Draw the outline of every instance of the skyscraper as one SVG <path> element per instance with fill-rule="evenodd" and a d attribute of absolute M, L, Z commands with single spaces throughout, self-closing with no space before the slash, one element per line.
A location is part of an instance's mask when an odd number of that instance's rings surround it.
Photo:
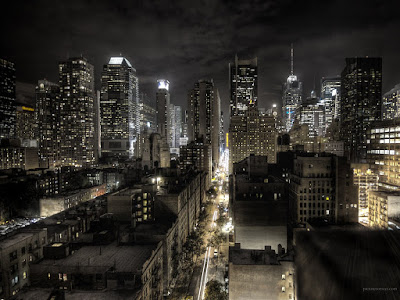
<path fill-rule="evenodd" d="M 291 72 L 286 82 L 283 86 L 282 103 L 282 113 L 283 125 L 287 132 L 289 132 L 292 126 L 295 119 L 295 114 L 296 110 L 302 102 L 302 82 L 299 81 L 296 75 L 294 75 L 294 65 L 293 44 L 291 50 Z"/>
<path fill-rule="evenodd" d="M 16 110 L 15 106 L 16 90 L 16 71 L 14 63 L 4 59 L 0 59 L 0 138 L 13 138 L 15 133 L 15 126 Z"/>
<path fill-rule="evenodd" d="M 339 76 L 335 77 L 323 77 L 321 80 L 321 98 L 320 103 L 323 104 L 325 112 L 325 124 L 323 127 L 324 134 L 329 126 L 330 126 L 335 119 L 340 119 L 340 92 L 341 80 Z"/>
<path fill-rule="evenodd" d="M 341 75 L 341 131 L 340 129 L 341 137 L 345 143 L 345 152 L 348 158 L 353 162 L 364 162 L 366 157 L 367 147 L 366 134 L 367 130 L 373 122 L 381 118 L 382 90 L 382 58 L 357 57 L 353 58 L 346 58 L 346 65 Z"/>
<path fill-rule="evenodd" d="M 389 120 L 400 117 L 400 84 L 397 84 L 397 85 L 383 95 L 382 112 L 382 120 Z"/>
<path fill-rule="evenodd" d="M 44 79 L 45 80 L 39 80 L 36 89 L 36 114 L 37 130 L 39 157 L 39 164 L 44 167 L 54 168 L 56 166 L 60 165 L 60 121 L 60 90 L 59 85 L 51 82 Z"/>
<path fill-rule="evenodd" d="M 101 98 L 100 102 L 101 120 L 101 134 L 102 156 L 116 156 L 128 158 L 133 156 L 135 144 L 137 137 L 137 124 L 139 103 L 138 78 L 135 70 L 127 59 L 123 57 L 111 57 L 108 63 L 103 68 L 101 83 Z"/>
<path fill-rule="evenodd" d="M 230 98 L 230 115 L 244 115 L 246 110 L 251 106 L 257 106 L 258 88 L 258 76 L 257 57 L 252 59 L 244 60 L 239 60 L 237 56 L 235 56 L 235 62 L 229 65 Z"/>
<path fill-rule="evenodd" d="M 156 103 L 157 125 L 157 132 L 162 136 L 160 137 L 165 138 L 168 145 L 170 144 L 170 134 L 169 130 L 170 118 L 169 110 L 170 104 L 169 81 L 164 79 L 157 80 L 158 88 L 156 95 Z"/>
<path fill-rule="evenodd" d="M 71 58 L 65 61 L 59 63 L 60 102 L 60 124 L 61 146 L 61 157 L 63 165 L 70 165 L 78 167 L 92 165 L 95 161 L 94 148 L 95 150 L 94 127 L 94 68 L 85 58 L 81 57 Z"/>
<path fill-rule="evenodd" d="M 202 137 L 205 144 L 211 145 L 212 161 L 214 167 L 218 165 L 220 149 L 220 113 L 221 115 L 220 102 L 221 102 L 218 90 L 215 86 L 213 80 L 200 80 L 196 82 L 193 89 L 188 92 L 188 112 L 189 122 L 188 127 L 189 141 L 194 141 Z"/>

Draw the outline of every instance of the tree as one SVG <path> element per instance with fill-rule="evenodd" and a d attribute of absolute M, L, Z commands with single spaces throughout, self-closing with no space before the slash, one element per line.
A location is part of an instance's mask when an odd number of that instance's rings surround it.
<path fill-rule="evenodd" d="M 223 289 L 223 284 L 216 280 L 209 280 L 206 285 L 205 296 L 205 300 L 226 300 L 228 299 L 228 295 L 227 294 Z"/>

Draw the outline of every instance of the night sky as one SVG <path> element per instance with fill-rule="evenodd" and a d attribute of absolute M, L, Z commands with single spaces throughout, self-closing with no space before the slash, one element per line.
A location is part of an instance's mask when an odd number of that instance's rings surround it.
<path fill-rule="evenodd" d="M 58 81 L 58 61 L 71 56 L 83 55 L 95 66 L 96 88 L 100 88 L 100 75 L 103 64 L 107 63 L 110 56 L 121 54 L 128 58 L 137 71 L 140 82 L 140 89 L 155 99 L 156 83 L 157 78 L 168 78 L 171 83 L 171 103 L 186 106 L 186 93 L 198 79 L 213 78 L 220 91 L 224 113 L 228 114 L 229 101 L 228 86 L 228 63 L 233 60 L 236 52 L 243 59 L 258 55 L 259 71 L 259 107 L 268 107 L 273 103 L 280 103 L 281 86 L 289 74 L 290 66 L 290 43 L 295 43 L 295 73 L 304 84 L 304 92 L 307 96 L 314 87 L 314 77 L 317 90 L 321 76 L 339 75 L 344 66 L 344 58 L 354 56 L 383 56 L 383 92 L 387 91 L 400 81 L 400 17 L 399 13 L 400 1 L 192 1 L 47 1 L 14 1 L 1 13 L 1 56 L 16 61 L 18 81 L 33 83 L 44 77 L 53 81 Z"/>

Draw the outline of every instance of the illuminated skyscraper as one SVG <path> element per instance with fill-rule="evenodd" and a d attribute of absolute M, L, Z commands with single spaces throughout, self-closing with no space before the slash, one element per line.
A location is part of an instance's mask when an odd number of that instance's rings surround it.
<path fill-rule="evenodd" d="M 102 156 L 116 156 L 128 158 L 133 156 L 140 124 L 139 111 L 139 92 L 138 79 L 135 69 L 127 59 L 123 57 L 111 57 L 107 65 L 104 65 L 102 75 L 101 98 L 100 102 L 101 120 L 101 147 Z"/>
<path fill-rule="evenodd" d="M 15 127 L 16 109 L 15 105 L 16 91 L 16 72 L 15 68 L 14 63 L 0 58 L 0 138 L 13 138 L 15 133 Z"/>
<path fill-rule="evenodd" d="M 164 79 L 157 80 L 158 88 L 156 95 L 156 103 L 157 125 L 157 132 L 162 136 L 160 137 L 165 138 L 168 145 L 170 144 L 170 134 L 169 130 L 170 122 L 170 116 L 169 112 L 170 102 L 169 85 L 169 81 Z"/>
<path fill-rule="evenodd" d="M 258 76 L 257 57 L 247 60 L 239 60 L 237 56 L 235 56 L 235 62 L 229 65 L 230 98 L 230 115 L 244 115 L 246 110 L 248 110 L 249 106 L 257 106 L 258 86 Z"/>
<path fill-rule="evenodd" d="M 199 80 L 195 84 L 193 89 L 188 92 L 188 115 L 189 119 L 188 128 L 189 141 L 195 141 L 198 139 L 203 139 L 204 144 L 211 145 L 212 161 L 214 167 L 218 165 L 220 152 L 220 125 L 221 127 L 220 118 L 221 112 L 220 108 L 221 102 L 218 90 L 215 86 L 213 80 Z"/>
<path fill-rule="evenodd" d="M 352 162 L 364 162 L 366 157 L 367 149 L 367 141 L 366 134 L 368 129 L 373 122 L 381 118 L 382 90 L 382 58 L 357 57 L 355 58 L 346 58 L 346 66 L 342 72 L 341 77 L 341 127 L 340 134 L 345 143 L 345 153 Z"/>
<path fill-rule="evenodd" d="M 296 109 L 298 108 L 302 101 L 302 82 L 298 81 L 297 75 L 294 75 L 293 46 L 292 44 L 291 51 L 291 72 L 286 82 L 283 86 L 282 105 L 282 113 L 283 125 L 287 132 L 289 132 L 293 125 L 295 118 Z"/>
<path fill-rule="evenodd" d="M 60 164 L 60 98 L 59 94 L 60 90 L 59 85 L 45 80 L 39 80 L 36 89 L 36 118 L 38 134 L 39 162 L 41 166 L 52 168 Z"/>
<path fill-rule="evenodd" d="M 82 166 L 87 166 L 92 165 L 95 161 L 94 148 L 95 150 L 94 127 L 94 68 L 86 59 L 82 57 L 71 58 L 59 64 L 60 105 L 60 124 L 61 146 L 61 157 L 63 165 Z"/>
<path fill-rule="evenodd" d="M 389 91 L 383 95 L 382 112 L 382 120 L 389 120 L 400 117 L 400 84 L 397 84 L 396 86 Z"/>
<path fill-rule="evenodd" d="M 321 80 L 321 98 L 320 103 L 324 106 L 325 116 L 325 123 L 323 127 L 323 131 L 325 135 L 327 129 L 332 123 L 336 119 L 340 119 L 340 91 L 341 81 L 340 77 L 323 77 Z"/>

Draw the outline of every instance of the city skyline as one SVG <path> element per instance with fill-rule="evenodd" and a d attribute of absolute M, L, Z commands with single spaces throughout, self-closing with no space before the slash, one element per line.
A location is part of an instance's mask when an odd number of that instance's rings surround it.
<path fill-rule="evenodd" d="M 116 3 L 98 3 L 94 6 L 87 2 L 59 6 L 42 1 L 34 5 L 9 10 L 2 27 L 13 19 L 14 29 L 3 33 L 8 42 L 2 49 L 1 56 L 16 63 L 17 81 L 36 83 L 38 79 L 45 78 L 53 82 L 57 80 L 56 64 L 68 56 L 85 56 L 95 67 L 95 87 L 99 90 L 101 68 L 110 57 L 122 55 L 128 58 L 137 69 L 143 91 L 150 95 L 155 95 L 157 78 L 167 78 L 171 83 L 172 103 L 186 107 L 186 92 L 196 80 L 213 78 L 221 93 L 222 110 L 227 112 L 229 107 L 229 85 L 226 78 L 228 63 L 237 55 L 244 58 L 258 57 L 259 67 L 259 107 L 267 107 L 274 103 L 280 104 L 280 95 L 282 84 L 290 72 L 290 43 L 294 44 L 296 74 L 304 84 L 304 93 L 308 95 L 314 85 L 314 77 L 318 90 L 319 78 L 339 75 L 345 65 L 344 57 L 383 56 L 383 92 L 389 91 L 400 79 L 396 58 L 397 42 L 392 39 L 399 24 L 395 14 L 397 4 L 389 5 L 354 2 L 350 5 L 343 1 L 337 1 L 327 6 L 314 1 L 298 6 L 290 2 L 279 4 L 255 1 L 247 4 L 236 2 L 230 4 L 216 3 L 205 6 L 198 4 L 188 8 L 183 4 L 144 3 L 139 5 Z M 52 14 L 51 26 L 39 18 Z M 31 47 L 31 51 L 25 52 L 25 44 L 42 45 Z M 42 49 L 51 49 L 44 57 Z M 232 22 L 222 22 L 225 16 Z M 37 26 L 27 27 L 34 22 Z M 101 18 L 107 21 L 99 24 Z M 129 40 L 122 37 L 131 36 Z M 94 10 L 90 15 L 85 13 Z"/>

